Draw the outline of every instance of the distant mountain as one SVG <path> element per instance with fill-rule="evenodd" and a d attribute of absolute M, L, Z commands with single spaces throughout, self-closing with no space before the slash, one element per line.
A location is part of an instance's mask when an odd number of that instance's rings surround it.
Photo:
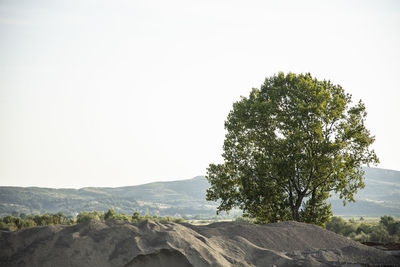
<path fill-rule="evenodd" d="M 364 168 L 365 174 L 365 188 L 359 191 L 355 198 L 357 202 L 353 203 L 348 203 L 343 207 L 342 201 L 337 198 L 333 197 L 331 201 L 334 214 L 341 215 L 357 215 L 376 216 L 389 215 L 400 216 L 400 171 L 375 168 Z"/>
<path fill-rule="evenodd" d="M 93 187 L 78 189 L 59 189 L 28 187 L 0 187 L 0 217 L 15 212 L 30 214 L 62 212 L 69 215 L 74 215 L 82 211 L 106 211 L 111 208 L 121 213 L 131 214 L 135 211 L 152 214 L 179 216 L 190 216 L 213 217 L 217 206 L 216 202 L 209 202 L 205 200 L 206 189 L 210 186 L 204 176 L 199 176 L 192 179 L 168 182 L 158 182 L 134 186 L 111 188 L 97 188 Z M 365 168 L 365 189 L 361 190 L 356 198 L 356 203 L 348 203 L 344 208 L 341 200 L 336 197 L 331 198 L 332 208 L 335 215 L 373 216 L 391 215 L 400 217 L 400 172 L 396 171 L 374 168 Z"/>
<path fill-rule="evenodd" d="M 174 216 L 191 215 L 200 215 L 204 217 L 215 216 L 216 203 L 207 202 L 205 199 L 206 189 L 210 186 L 204 176 L 200 176 L 192 179 L 179 181 L 165 182 L 158 182 L 134 186 L 111 188 L 91 187 L 79 189 L 58 189 L 31 187 L 0 187 L 0 216 L 14 212 L 29 214 L 55 213 L 60 211 L 69 215 L 74 215 L 82 211 L 106 211 L 111 208 L 121 213 L 130 214 L 137 210 L 142 214 L 158 214 L 163 216 L 170 215 Z"/>

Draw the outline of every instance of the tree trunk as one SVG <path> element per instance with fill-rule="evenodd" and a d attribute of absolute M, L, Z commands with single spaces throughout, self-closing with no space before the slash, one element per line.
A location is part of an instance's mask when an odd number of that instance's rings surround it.
<path fill-rule="evenodd" d="M 297 200 L 295 205 L 292 205 L 291 210 L 292 208 L 292 217 L 294 221 L 298 221 L 298 222 L 300 221 L 299 214 L 299 210 L 302 202 L 303 196 L 298 196 Z"/>
<path fill-rule="evenodd" d="M 311 214 L 310 214 L 313 219 L 315 212 L 315 206 L 316 202 L 315 199 L 316 189 L 314 188 L 312 192 L 311 200 L 310 204 L 312 208 L 311 210 Z"/>
<path fill-rule="evenodd" d="M 292 207 L 292 216 L 294 221 L 299 221 L 299 218 L 298 209 L 295 208 L 297 207 Z"/>

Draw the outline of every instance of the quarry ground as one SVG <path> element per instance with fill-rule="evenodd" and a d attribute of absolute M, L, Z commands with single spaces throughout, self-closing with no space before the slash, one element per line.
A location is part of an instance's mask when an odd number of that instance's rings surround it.
<path fill-rule="evenodd" d="M 11 232 L 7 231 L 0 231 L 0 266 L 168 266 L 331 266 L 400 266 L 400 259 L 385 252 L 350 240 L 314 225 L 294 222 L 287 222 L 259 225 L 242 222 L 219 222 L 206 225 L 194 225 L 186 223 L 168 223 L 162 224 L 147 220 L 137 224 L 109 220 L 109 221 L 93 221 L 71 226 L 50 226 L 38 227 Z"/>

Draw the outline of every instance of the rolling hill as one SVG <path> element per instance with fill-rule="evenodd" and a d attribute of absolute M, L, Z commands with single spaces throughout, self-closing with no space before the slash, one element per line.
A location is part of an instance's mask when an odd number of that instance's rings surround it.
<path fill-rule="evenodd" d="M 210 218 L 215 216 L 216 203 L 205 201 L 205 193 L 209 185 L 204 176 L 199 176 L 192 179 L 168 182 L 158 182 L 134 186 L 111 188 L 92 187 L 77 189 L 59 189 L 28 187 L 0 187 L 0 216 L 17 212 L 29 214 L 55 213 L 60 211 L 68 215 L 75 215 L 82 211 L 105 211 L 112 208 L 120 213 L 131 214 L 135 211 L 152 214 L 176 216 L 188 216 L 202 218 Z M 376 216 L 388 215 L 400 216 L 400 171 L 372 168 L 365 168 L 365 181 L 366 187 L 360 191 L 356 198 L 356 203 L 349 203 L 343 207 L 342 201 L 336 197 L 331 197 L 332 209 L 335 215 Z M 237 215 L 238 211 L 230 214 Z"/>
<path fill-rule="evenodd" d="M 359 191 L 355 198 L 357 202 L 353 203 L 348 203 L 343 207 L 342 201 L 336 197 L 332 197 L 331 201 L 334 214 L 339 215 L 359 215 L 376 216 L 389 215 L 400 216 L 400 171 L 375 168 L 365 168 L 365 188 Z"/>

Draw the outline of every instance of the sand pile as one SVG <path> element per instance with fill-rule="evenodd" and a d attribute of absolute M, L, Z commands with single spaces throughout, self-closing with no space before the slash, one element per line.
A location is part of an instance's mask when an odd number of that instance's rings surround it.
<path fill-rule="evenodd" d="M 293 222 L 288 222 L 264 225 L 256 225 L 232 222 L 216 223 L 204 226 L 171 223 L 163 224 L 147 221 L 138 224 L 134 224 L 112 221 L 105 222 L 89 222 L 74 226 L 54 226 L 33 228 L 14 232 L 0 232 L 0 266 L 167 266 L 310 266 L 348 266 L 373 265 L 400 266 L 400 260 L 381 251 L 352 241 L 316 226 Z"/>

